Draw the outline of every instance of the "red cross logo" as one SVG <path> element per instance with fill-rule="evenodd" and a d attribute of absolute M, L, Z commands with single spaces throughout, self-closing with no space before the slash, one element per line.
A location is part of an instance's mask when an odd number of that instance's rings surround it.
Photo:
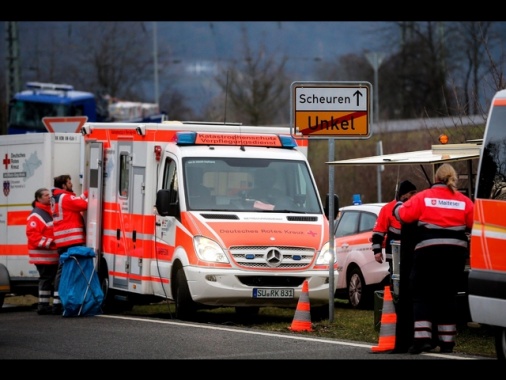
<path fill-rule="evenodd" d="M 9 158 L 7 153 L 6 152 L 5 157 L 3 161 L 4 166 L 5 164 L 5 168 L 6 170 L 8 169 L 8 165 L 12 162 L 11 161 Z"/>

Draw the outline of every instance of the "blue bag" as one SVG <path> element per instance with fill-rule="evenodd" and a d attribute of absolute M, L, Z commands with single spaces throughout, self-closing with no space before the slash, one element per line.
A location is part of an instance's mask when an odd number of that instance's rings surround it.
<path fill-rule="evenodd" d="M 94 261 L 95 253 L 93 249 L 85 246 L 76 246 L 68 249 L 65 253 L 60 256 L 60 262 L 62 269 L 58 292 L 63 306 L 63 317 L 84 316 L 91 316 L 103 313 L 101 307 L 104 297 L 94 265 Z"/>

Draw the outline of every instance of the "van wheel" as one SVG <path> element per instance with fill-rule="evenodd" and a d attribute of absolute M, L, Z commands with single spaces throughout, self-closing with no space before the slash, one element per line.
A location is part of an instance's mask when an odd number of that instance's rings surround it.
<path fill-rule="evenodd" d="M 5 293 L 0 293 L 0 310 L 3 306 L 5 297 Z"/>
<path fill-rule="evenodd" d="M 105 270 L 100 276 L 99 274 L 100 285 L 104 296 L 101 308 L 104 314 L 109 314 L 120 313 L 126 311 L 132 311 L 134 304 L 126 298 L 123 300 L 116 299 L 116 292 L 109 288 L 109 279 Z"/>
<path fill-rule="evenodd" d="M 176 314 L 176 318 L 182 320 L 192 320 L 195 316 L 197 309 L 196 305 L 192 300 L 187 281 L 183 268 L 179 268 L 177 272 L 176 277 L 176 287 L 175 298 Z"/>
<path fill-rule="evenodd" d="M 362 273 L 359 268 L 353 268 L 349 274 L 348 279 L 348 284 L 347 288 L 348 294 L 348 298 L 349 302 L 353 308 L 362 309 L 366 309 L 370 307 L 371 302 L 371 298 L 368 293 Z"/>
<path fill-rule="evenodd" d="M 506 361 L 506 328 L 500 327 L 495 327 L 495 347 L 496 351 L 497 359 L 501 361 Z"/>

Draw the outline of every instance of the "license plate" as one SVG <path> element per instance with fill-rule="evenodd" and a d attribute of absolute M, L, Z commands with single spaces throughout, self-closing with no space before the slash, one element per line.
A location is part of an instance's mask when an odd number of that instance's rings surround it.
<path fill-rule="evenodd" d="M 286 288 L 265 288 L 259 289 L 255 288 L 254 290 L 253 288 L 253 298 L 294 298 L 294 289 Z"/>

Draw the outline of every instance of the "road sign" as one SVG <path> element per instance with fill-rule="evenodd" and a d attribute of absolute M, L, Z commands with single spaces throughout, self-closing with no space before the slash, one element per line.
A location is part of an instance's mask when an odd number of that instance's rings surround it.
<path fill-rule="evenodd" d="M 57 132 L 80 133 L 83 126 L 87 121 L 88 118 L 85 116 L 80 116 L 78 117 L 44 117 L 42 120 L 48 132 L 52 133 Z"/>
<path fill-rule="evenodd" d="M 291 87 L 292 103 L 292 135 L 299 137 L 319 138 L 364 139 L 369 138 L 371 134 L 370 125 L 372 110 L 372 85 L 368 82 L 294 82 Z"/>

